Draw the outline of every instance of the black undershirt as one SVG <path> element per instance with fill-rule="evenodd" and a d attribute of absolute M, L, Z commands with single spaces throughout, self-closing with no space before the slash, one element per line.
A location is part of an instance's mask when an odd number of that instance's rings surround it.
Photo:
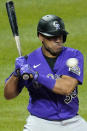
<path fill-rule="evenodd" d="M 55 58 L 50 58 L 46 56 L 44 56 L 49 65 L 52 70 L 53 70 L 55 62 L 56 62 L 58 56 Z"/>

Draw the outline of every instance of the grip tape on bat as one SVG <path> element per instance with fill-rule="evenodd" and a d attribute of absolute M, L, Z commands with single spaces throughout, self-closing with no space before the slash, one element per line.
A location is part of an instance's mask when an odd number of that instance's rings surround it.
<path fill-rule="evenodd" d="M 15 9 L 13 1 L 8 1 L 10 2 L 6 2 L 6 7 L 9 20 L 13 34 L 13 36 L 18 36 L 19 35 L 18 30 L 18 28 L 16 16 Z"/>

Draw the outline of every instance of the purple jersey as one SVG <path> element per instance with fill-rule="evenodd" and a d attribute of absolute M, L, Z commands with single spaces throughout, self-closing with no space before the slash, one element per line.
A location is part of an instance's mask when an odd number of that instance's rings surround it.
<path fill-rule="evenodd" d="M 71 118 L 75 116 L 78 112 L 79 105 L 78 96 L 78 87 L 76 87 L 74 91 L 69 95 L 67 96 L 53 93 L 52 91 L 45 87 L 33 80 L 29 80 L 25 81 L 22 80 L 20 85 L 25 85 L 29 92 L 29 96 L 30 96 L 29 102 L 28 109 L 31 114 L 44 119 L 53 120 L 62 120 Z M 41 48 L 39 48 L 30 54 L 28 56 L 27 63 L 36 71 L 37 71 L 47 77 L 52 77 L 50 78 L 56 79 L 62 76 L 63 75 L 65 75 L 76 78 L 79 82 L 79 84 L 82 84 L 83 80 L 83 56 L 79 50 L 78 52 L 78 50 L 66 47 L 63 47 L 63 49 L 59 56 L 58 57 L 55 63 L 53 70 L 51 70 L 51 69 L 43 55 Z M 79 74 L 76 73 L 78 72 L 70 72 L 68 67 L 66 65 L 66 60 L 70 58 L 77 58 L 79 62 L 78 64 L 79 70 Z"/>

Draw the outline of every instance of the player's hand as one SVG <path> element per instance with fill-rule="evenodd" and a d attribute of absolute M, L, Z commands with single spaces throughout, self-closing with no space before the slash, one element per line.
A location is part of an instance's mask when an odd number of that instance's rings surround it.
<path fill-rule="evenodd" d="M 34 78 L 32 79 L 37 80 L 38 76 L 38 73 L 31 68 L 30 65 L 26 64 L 24 65 L 20 68 L 20 73 L 24 80 L 28 80 L 30 78 Z"/>
<path fill-rule="evenodd" d="M 23 56 L 16 58 L 15 65 L 14 76 L 20 76 L 20 69 L 25 63 L 26 65 L 26 58 Z"/>

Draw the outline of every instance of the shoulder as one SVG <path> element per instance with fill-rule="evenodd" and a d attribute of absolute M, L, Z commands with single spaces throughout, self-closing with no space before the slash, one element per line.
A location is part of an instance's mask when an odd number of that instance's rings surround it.
<path fill-rule="evenodd" d="M 63 50 L 64 54 L 69 55 L 73 57 L 78 55 L 83 57 L 83 54 L 77 49 L 72 48 L 68 47 L 64 47 Z"/>
<path fill-rule="evenodd" d="M 41 49 L 41 48 L 42 47 L 38 48 L 32 52 L 24 56 L 17 57 L 16 60 L 16 61 L 23 60 L 21 61 L 25 60 L 28 60 L 29 58 L 29 60 L 34 57 L 38 54 L 39 54 L 39 53 Z"/>
<path fill-rule="evenodd" d="M 40 59 L 41 53 L 41 48 L 42 47 L 38 48 L 29 54 L 27 56 L 27 61 L 29 64 L 34 63 L 39 59 Z"/>
<path fill-rule="evenodd" d="M 42 47 L 38 48 L 26 56 L 30 57 L 34 56 L 39 53 L 40 53 L 41 49 L 41 48 Z"/>

